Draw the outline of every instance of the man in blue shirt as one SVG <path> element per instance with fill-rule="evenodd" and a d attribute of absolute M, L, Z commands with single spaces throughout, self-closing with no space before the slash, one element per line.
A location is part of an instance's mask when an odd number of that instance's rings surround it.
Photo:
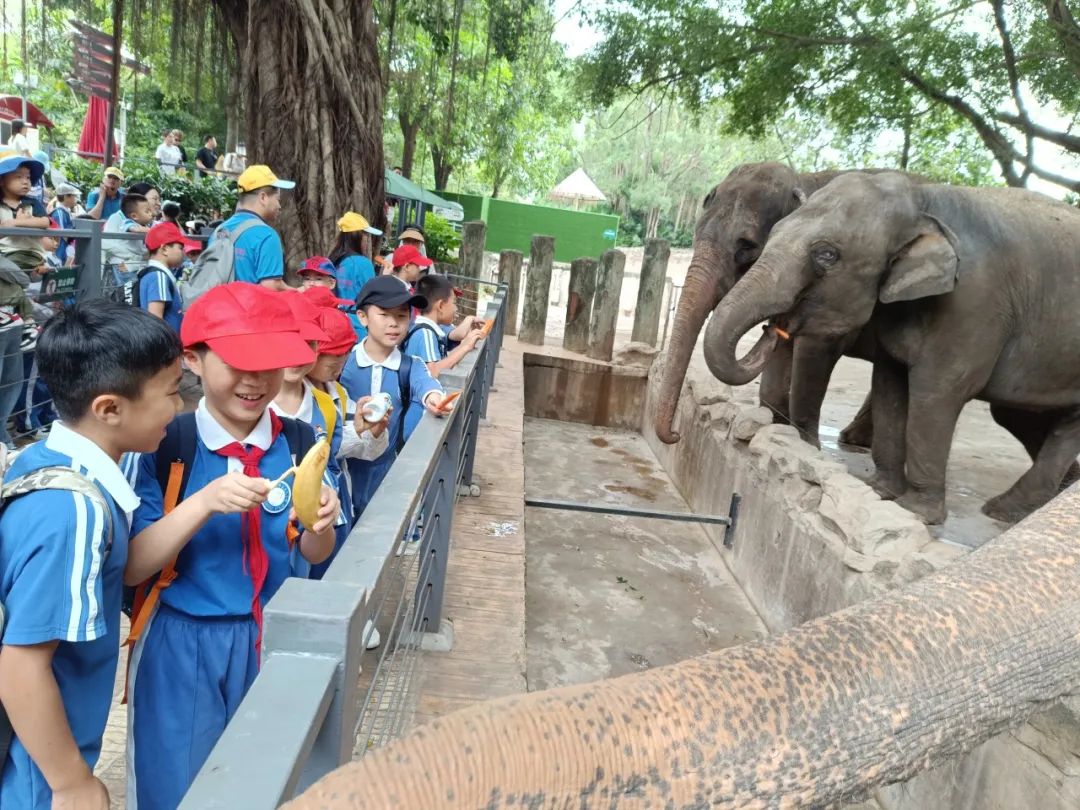
<path fill-rule="evenodd" d="M 249 228 L 239 235 L 234 246 L 234 272 L 236 281 L 258 284 L 274 290 L 287 290 L 284 280 L 285 267 L 283 247 L 280 237 L 272 225 L 281 210 L 280 190 L 293 190 L 295 182 L 279 179 L 266 165 L 255 165 L 246 169 L 237 179 L 240 196 L 235 214 L 219 226 L 231 232 L 241 224 L 254 218 L 260 221 L 258 225 Z"/>
<path fill-rule="evenodd" d="M 97 189 L 92 190 L 87 197 L 88 216 L 95 219 L 102 220 L 107 219 L 113 214 L 119 211 L 124 193 L 119 189 L 125 177 L 118 167 L 110 167 L 105 170 L 102 185 Z"/>

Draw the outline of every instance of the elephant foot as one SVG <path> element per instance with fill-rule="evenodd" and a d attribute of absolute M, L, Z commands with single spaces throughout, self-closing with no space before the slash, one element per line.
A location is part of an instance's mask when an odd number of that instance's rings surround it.
<path fill-rule="evenodd" d="M 981 509 L 983 513 L 992 519 L 1007 523 L 1015 523 L 1025 518 L 1045 503 L 1047 499 L 1033 499 L 1029 496 L 1025 496 L 1012 490 L 1010 490 L 985 502 Z"/>
<path fill-rule="evenodd" d="M 818 423 L 808 424 L 803 424 L 795 422 L 791 422 L 792 426 L 796 428 L 803 440 L 817 449 L 821 449 L 820 435 Z"/>
<path fill-rule="evenodd" d="M 927 525 L 939 525 L 945 522 L 947 512 L 943 497 L 910 490 L 896 499 L 896 503 L 914 514 Z"/>
<path fill-rule="evenodd" d="M 861 448 L 868 449 L 872 446 L 873 428 L 871 419 L 864 419 L 857 417 L 854 421 L 841 431 L 839 435 L 839 441 L 843 444 Z"/>
<path fill-rule="evenodd" d="M 882 500 L 895 500 L 905 493 L 906 489 L 906 482 L 900 477 L 892 476 L 879 473 L 868 483 Z"/>

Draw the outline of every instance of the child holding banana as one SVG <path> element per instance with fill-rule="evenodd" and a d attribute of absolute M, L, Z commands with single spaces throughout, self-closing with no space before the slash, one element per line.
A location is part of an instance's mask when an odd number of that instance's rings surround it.
<path fill-rule="evenodd" d="M 316 357 L 305 337 L 325 333 L 301 327 L 285 296 L 249 283 L 233 283 L 216 287 L 199 298 L 185 315 L 181 333 L 186 364 L 201 378 L 204 396 L 194 414 L 182 414 L 171 424 L 157 453 L 140 457 L 136 491 L 142 501 L 132 518 L 132 554 L 141 549 L 144 563 L 140 570 L 128 565 L 127 582 L 138 582 L 162 568 L 155 585 L 132 613 L 132 641 L 128 683 L 129 765 L 127 782 L 129 807 L 176 808 L 254 679 L 259 665 L 263 606 L 294 571 L 295 552 L 314 565 L 331 554 L 340 502 L 332 486 L 311 487 L 304 469 L 271 485 L 316 443 L 311 426 L 273 414 L 269 407 L 281 384 L 285 368 L 308 366 Z M 291 518 L 298 512 L 311 522 L 298 533 Z"/>

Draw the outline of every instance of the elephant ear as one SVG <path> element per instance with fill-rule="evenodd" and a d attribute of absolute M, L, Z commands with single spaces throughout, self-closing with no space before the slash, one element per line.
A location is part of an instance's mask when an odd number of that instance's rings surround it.
<path fill-rule="evenodd" d="M 892 258 L 879 293 L 879 300 L 885 304 L 942 295 L 952 291 L 955 287 L 958 265 L 958 258 L 955 248 L 955 236 L 945 225 L 932 216 L 923 214 L 917 232 Z"/>

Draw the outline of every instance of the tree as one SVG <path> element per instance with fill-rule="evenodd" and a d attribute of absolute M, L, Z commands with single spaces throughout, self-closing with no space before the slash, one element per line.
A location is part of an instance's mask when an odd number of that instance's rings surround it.
<path fill-rule="evenodd" d="M 1049 164 L 1060 151 L 1067 160 L 1080 156 L 1080 137 L 1071 133 L 1080 99 L 1080 27 L 1065 0 L 1029 0 L 914 4 L 892 0 L 763 0 L 738 8 L 695 0 L 631 0 L 602 9 L 593 19 L 608 37 L 585 62 L 581 78 L 594 101 L 608 103 L 624 90 L 668 92 L 695 108 L 721 95 L 730 109 L 730 128 L 761 137 L 770 125 L 795 111 L 823 118 L 844 138 L 890 131 L 905 136 L 908 159 L 924 146 L 940 150 L 961 126 L 978 138 L 1009 185 L 1025 185 L 1033 176 L 1069 189 L 1080 189 L 1080 172 L 1062 172 Z M 932 116 L 935 126 L 922 127 L 921 118 Z"/>

